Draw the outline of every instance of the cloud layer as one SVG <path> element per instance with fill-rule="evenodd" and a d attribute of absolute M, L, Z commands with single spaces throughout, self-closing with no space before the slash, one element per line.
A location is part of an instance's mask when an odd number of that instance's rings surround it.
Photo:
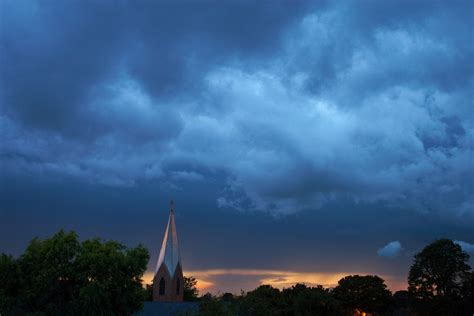
<path fill-rule="evenodd" d="M 461 246 L 462 250 L 470 254 L 474 254 L 474 244 L 468 243 L 469 242 L 455 240 L 454 242 Z"/>
<path fill-rule="evenodd" d="M 256 5 L 236 3 L 213 7 L 213 13 L 198 5 L 138 5 L 125 1 L 116 6 L 77 2 L 67 6 L 51 2 L 6 1 L 2 4 L 1 47 L 1 162 L 5 173 L 12 177 L 75 179 L 112 186 L 134 186 L 141 181 L 154 180 L 177 188 L 184 182 L 208 181 L 218 178 L 226 183 L 216 194 L 216 204 L 223 208 L 264 211 L 279 215 L 318 208 L 328 202 L 348 199 L 355 202 L 383 203 L 387 206 L 406 208 L 450 218 L 474 220 L 472 140 L 474 136 L 472 89 L 473 83 L 472 2 L 462 1 L 447 5 L 441 1 L 382 5 L 372 1 L 357 5 L 338 2 L 313 6 L 301 1 L 296 5 Z"/>
<path fill-rule="evenodd" d="M 400 242 L 398 241 L 392 241 L 387 244 L 383 247 L 378 250 L 377 253 L 380 256 L 390 258 L 394 258 L 400 255 L 400 254 L 403 249 Z"/>

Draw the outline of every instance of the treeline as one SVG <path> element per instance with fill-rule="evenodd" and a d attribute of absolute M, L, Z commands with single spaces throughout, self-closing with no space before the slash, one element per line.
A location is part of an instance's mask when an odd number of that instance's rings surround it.
<path fill-rule="evenodd" d="M 297 284 L 289 288 L 280 290 L 269 285 L 263 285 L 252 291 L 238 295 L 227 293 L 215 296 L 208 293 L 197 299 L 200 303 L 200 311 L 199 315 L 204 316 L 231 315 L 252 316 L 265 315 L 296 316 L 313 315 L 330 316 L 353 315 L 357 316 L 380 315 L 403 316 L 414 315 L 447 316 L 464 315 L 469 316 L 473 314 L 472 298 L 466 297 L 460 301 L 448 302 L 434 299 L 430 302 L 426 302 L 422 304 L 412 297 L 408 291 L 399 291 L 392 293 L 378 289 L 363 288 L 359 291 L 340 285 L 334 289 L 328 289 L 321 286 L 312 287 L 301 284 Z M 363 278 L 369 279 L 376 276 L 355 276 L 346 276 L 345 280 L 359 282 Z"/>
<path fill-rule="evenodd" d="M 440 315 L 474 315 L 474 275 L 469 264 L 469 255 L 449 239 L 441 239 L 429 245 L 416 255 L 408 277 L 409 289 L 392 294 L 387 288 L 383 279 L 373 275 L 360 276 L 355 274 L 341 279 L 335 288 L 329 289 L 318 286 L 314 287 L 298 284 L 286 289 L 280 290 L 265 284 L 252 291 L 238 295 L 227 293 L 216 296 L 209 294 L 198 297 L 195 278 L 186 278 L 184 286 L 185 300 L 199 302 L 201 315 L 226 315 L 249 316 L 270 315 L 293 316 L 316 315 Z M 150 287 L 143 288 L 142 277 L 149 260 L 148 250 L 142 246 L 128 248 L 118 242 L 93 239 L 80 242 L 75 233 L 61 231 L 50 238 L 33 240 L 22 255 L 17 258 L 4 254 L 0 254 L 0 315 L 132 315 L 142 309 L 144 301 L 150 298 Z"/>
<path fill-rule="evenodd" d="M 383 279 L 374 275 L 353 275 L 342 278 L 334 288 L 328 289 L 321 286 L 311 287 L 299 283 L 289 288 L 280 290 L 269 285 L 263 285 L 252 291 L 238 295 L 227 293 L 216 296 L 207 294 L 199 298 L 195 294 L 193 298 L 200 301 L 200 314 L 208 316 L 213 315 L 238 315 L 245 316 L 274 315 L 278 316 L 315 315 L 387 315 L 450 316 L 463 315 L 470 316 L 474 314 L 474 274 L 469 265 L 469 255 L 463 251 L 459 245 L 448 239 L 441 239 L 429 245 L 416 255 L 408 276 L 409 288 L 405 291 L 399 291 L 392 294 L 388 289 Z M 187 281 L 193 289 L 193 278 Z M 188 297 L 191 292 L 188 288 Z"/>

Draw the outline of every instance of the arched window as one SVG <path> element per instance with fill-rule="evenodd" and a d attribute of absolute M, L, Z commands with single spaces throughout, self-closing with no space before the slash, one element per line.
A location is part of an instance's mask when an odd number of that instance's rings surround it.
<path fill-rule="evenodd" d="M 176 295 L 179 295 L 180 293 L 180 280 L 178 277 L 176 287 Z"/>
<path fill-rule="evenodd" d="M 165 295 L 165 281 L 163 277 L 160 279 L 159 288 L 159 295 Z"/>

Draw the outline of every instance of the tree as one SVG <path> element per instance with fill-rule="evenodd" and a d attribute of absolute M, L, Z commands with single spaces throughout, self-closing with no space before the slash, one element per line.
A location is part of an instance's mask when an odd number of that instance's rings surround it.
<path fill-rule="evenodd" d="M 378 314 L 384 312 L 389 306 L 391 298 L 391 293 L 386 286 L 383 279 L 375 275 L 359 276 L 361 275 L 350 275 L 339 280 L 338 285 L 334 288 L 333 293 L 334 297 L 339 300 L 346 309 L 351 312 L 357 309 L 358 310 L 374 314 Z"/>
<path fill-rule="evenodd" d="M 141 309 L 144 300 L 146 296 L 146 292 L 142 285 L 142 277 L 149 259 L 148 251 L 142 246 L 129 249 L 117 242 L 113 241 L 103 242 L 97 238 L 83 242 L 79 253 L 75 260 L 77 268 L 76 272 L 81 287 L 79 291 L 79 298 L 76 303 L 79 311 L 90 311 L 86 314 L 98 314 L 102 313 L 106 310 L 112 311 L 116 314 L 123 315 L 129 315 Z"/>
<path fill-rule="evenodd" d="M 6 290 L 5 298 L 8 302 L 15 301 L 16 310 L 18 314 L 37 314 L 58 315 L 81 314 L 108 315 L 113 314 L 130 315 L 141 309 L 142 304 L 145 297 L 145 291 L 142 287 L 141 279 L 149 258 L 148 252 L 144 247 L 128 248 L 114 241 L 103 242 L 99 239 L 87 240 L 81 243 L 74 232 L 66 233 L 62 230 L 50 238 L 43 240 L 37 238 L 33 239 L 23 255 L 16 260 L 8 259 L 2 254 L 0 262 L 0 277 L 17 268 L 17 277 L 15 281 L 16 292 Z"/>
<path fill-rule="evenodd" d="M 470 315 L 474 314 L 474 272 L 470 272 L 469 275 L 466 279 L 463 285 L 464 303 L 464 310 L 466 315 Z"/>
<path fill-rule="evenodd" d="M 445 296 L 460 295 L 463 282 L 468 276 L 470 268 L 468 264 L 469 259 L 469 255 L 463 251 L 459 245 L 448 239 L 440 239 L 425 247 L 420 253 L 416 254 L 414 262 L 410 269 L 408 280 L 409 286 L 409 291 L 418 298 L 431 298 L 435 296 Z"/>
<path fill-rule="evenodd" d="M 32 313 L 43 313 L 53 315 L 63 314 L 72 309 L 72 304 L 79 285 L 78 282 L 77 267 L 75 263 L 75 259 L 80 250 L 80 243 L 77 236 L 74 232 L 66 233 L 61 230 L 52 237 L 44 240 L 36 238 L 32 240 L 23 255 L 19 258 L 18 262 L 21 274 L 20 285 L 20 298 L 24 305 L 26 310 Z"/>
<path fill-rule="evenodd" d="M 198 290 L 196 286 L 197 284 L 197 280 L 193 277 L 192 276 L 188 277 L 184 276 L 184 290 L 183 294 L 184 298 L 184 301 L 193 301 L 197 300 L 198 296 Z"/>
<path fill-rule="evenodd" d="M 284 315 L 341 315 L 342 311 L 339 303 L 332 295 L 329 290 L 325 289 L 321 286 L 309 287 L 303 284 L 297 284 L 282 291 L 282 297 L 286 304 Z"/>
<path fill-rule="evenodd" d="M 146 294 L 145 297 L 145 301 L 153 301 L 153 285 L 151 284 L 146 284 L 145 287 Z"/>
<path fill-rule="evenodd" d="M 19 293 L 18 281 L 20 277 L 19 267 L 16 261 L 10 256 L 4 254 L 0 254 L 0 314 L 3 310 L 6 313 L 14 313 L 18 308 L 19 303 L 18 299 Z"/>
<path fill-rule="evenodd" d="M 406 290 L 400 290 L 393 293 L 392 300 L 390 308 L 393 313 L 397 315 L 400 314 L 404 315 L 408 315 L 410 310 L 411 301 L 411 297 L 410 293 Z"/>
<path fill-rule="evenodd" d="M 233 315 L 228 311 L 226 307 L 221 300 L 217 297 L 209 293 L 207 293 L 200 298 L 199 313 L 200 316 L 222 316 Z"/>
<path fill-rule="evenodd" d="M 258 316 L 261 315 L 282 315 L 284 308 L 284 303 L 282 299 L 280 290 L 269 285 L 262 285 L 254 290 L 249 292 L 242 298 L 240 308 L 241 314 L 246 315 Z"/>
<path fill-rule="evenodd" d="M 452 315 L 458 313 L 457 309 L 461 304 L 463 293 L 463 287 L 469 278 L 470 265 L 468 265 L 469 255 L 463 251 L 459 245 L 448 239 L 440 239 L 427 246 L 419 253 L 415 255 L 414 262 L 410 269 L 408 280 L 410 294 L 414 297 L 415 301 L 414 308 L 421 313 L 431 314 L 435 311 L 439 315 Z"/>

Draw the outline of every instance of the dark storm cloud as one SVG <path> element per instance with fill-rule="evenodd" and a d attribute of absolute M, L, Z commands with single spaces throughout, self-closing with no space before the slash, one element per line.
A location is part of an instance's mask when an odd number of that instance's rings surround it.
<path fill-rule="evenodd" d="M 224 183 L 214 195 L 218 205 L 223 208 L 263 210 L 277 215 L 315 209 L 340 199 L 402 207 L 449 217 L 473 219 L 473 193 L 472 139 L 474 131 L 471 88 L 473 83 L 472 2 L 375 2 L 346 3 L 262 2 L 187 3 L 179 4 L 123 1 L 113 6 L 100 2 L 68 2 L 2 2 L 1 42 L 2 164 L 9 174 L 80 179 L 115 186 L 133 186 L 144 180 L 157 180 L 176 189 L 186 183 L 209 181 L 217 177 Z"/>
<path fill-rule="evenodd" d="M 394 258 L 398 256 L 401 252 L 403 249 L 400 242 L 398 241 L 392 241 L 387 244 L 383 247 L 378 250 L 377 253 L 380 256 L 390 258 Z"/>
<path fill-rule="evenodd" d="M 97 86 L 112 82 L 119 73 L 128 73 L 154 98 L 189 92 L 199 86 L 199 77 L 212 65 L 218 65 L 231 57 L 248 56 L 270 53 L 278 46 L 281 30 L 303 13 L 304 3 L 280 4 L 273 5 L 248 2 L 204 3 L 191 2 L 178 4 L 170 2 L 144 2 L 137 4 L 126 0 L 112 5 L 101 2 L 71 2 L 67 4 L 51 1 L 47 2 L 7 1 L 2 3 L 1 41 L 2 47 L 2 94 L 5 111 L 11 116 L 29 126 L 57 130 L 77 136 L 94 136 L 105 128 L 89 121 L 93 113 L 86 110 L 90 95 Z"/>

